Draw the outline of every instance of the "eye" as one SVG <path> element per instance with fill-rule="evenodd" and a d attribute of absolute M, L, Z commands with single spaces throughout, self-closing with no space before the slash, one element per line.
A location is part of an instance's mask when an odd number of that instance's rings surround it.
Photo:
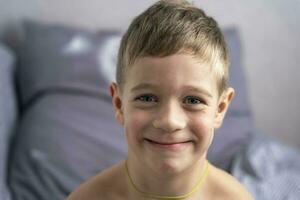
<path fill-rule="evenodd" d="M 204 102 L 201 98 L 193 96 L 189 96 L 184 99 L 184 103 L 189 104 L 203 104 Z"/>
<path fill-rule="evenodd" d="M 147 94 L 143 95 L 142 95 L 135 98 L 135 100 L 143 102 L 157 102 L 158 101 L 156 97 L 154 95 L 150 95 Z"/>

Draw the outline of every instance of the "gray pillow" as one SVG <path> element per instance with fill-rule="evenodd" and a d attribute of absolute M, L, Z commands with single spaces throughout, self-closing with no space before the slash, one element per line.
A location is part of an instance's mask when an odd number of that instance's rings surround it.
<path fill-rule="evenodd" d="M 73 28 L 51 25 L 43 25 L 30 22 L 25 24 L 25 32 L 26 38 L 22 50 L 21 63 L 17 75 L 19 88 L 21 88 L 22 115 L 15 143 L 13 159 L 9 176 L 10 184 L 14 199 L 41 199 L 45 200 L 62 199 L 83 181 L 109 166 L 126 157 L 127 151 L 126 143 L 121 126 L 115 121 L 110 97 L 108 91 L 108 85 L 114 76 L 116 56 L 120 35 L 113 32 L 91 33 Z M 219 164 L 229 163 L 235 149 L 227 146 L 236 142 L 236 146 L 242 146 L 244 139 L 248 137 L 248 131 L 236 129 L 236 132 L 221 133 L 216 136 L 216 141 L 213 145 L 216 150 L 210 151 L 209 156 L 212 162 Z M 230 129 L 232 124 L 239 120 L 239 100 L 233 113 L 236 118 L 230 121 Z M 227 32 L 236 38 L 236 32 Z M 221 154 L 229 147 L 228 154 Z M 245 118 L 246 125 L 249 120 Z M 236 67 L 241 67 L 238 63 Z"/>
<path fill-rule="evenodd" d="M 25 37 L 24 42 L 20 50 L 20 65 L 17 70 L 17 80 L 20 91 L 21 109 L 29 109 L 32 104 L 47 92 L 54 92 L 57 90 L 65 89 L 90 94 L 99 95 L 99 91 L 103 95 L 108 95 L 108 83 L 105 71 L 108 67 L 114 68 L 110 66 L 102 66 L 102 64 L 112 64 L 111 47 L 119 48 L 112 43 L 120 37 L 116 32 L 110 32 L 92 33 L 85 31 L 57 25 L 49 25 L 37 24 L 27 20 L 24 24 L 24 29 Z M 111 52 L 108 56 L 105 52 Z"/>
<path fill-rule="evenodd" d="M 121 36 L 113 32 L 90 33 L 82 30 L 54 25 L 44 25 L 31 22 L 26 22 L 24 26 L 25 30 L 25 40 L 21 48 L 20 63 L 17 73 L 17 80 L 20 91 L 21 107 L 22 113 L 14 144 L 12 158 L 10 165 L 9 182 L 14 200 L 32 200 L 63 199 L 84 180 L 113 164 L 126 157 L 127 149 L 122 129 L 115 121 L 108 89 L 109 77 L 105 75 L 112 72 L 101 65 L 111 65 L 115 60 L 114 53 L 106 55 L 113 48 L 115 53 L 119 46 L 114 44 Z"/>
<path fill-rule="evenodd" d="M 15 71 L 14 64 L 15 62 L 14 55 L 7 47 L 0 43 L 0 199 L 5 200 L 9 198 L 9 193 L 7 189 L 6 178 L 7 157 L 10 140 L 16 120 L 17 115 L 15 93 L 15 88 L 13 80 L 14 74 L 14 69 Z"/>

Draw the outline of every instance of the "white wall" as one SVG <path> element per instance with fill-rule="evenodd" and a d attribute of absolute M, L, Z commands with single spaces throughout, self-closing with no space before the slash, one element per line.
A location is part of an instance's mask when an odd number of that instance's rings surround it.
<path fill-rule="evenodd" d="M 250 102 L 254 110 L 254 118 L 256 127 L 266 133 L 278 138 L 282 141 L 294 145 L 300 149 L 300 79 L 298 79 L 300 72 L 300 0 L 228 0 L 224 1 L 216 0 L 194 0 L 195 4 L 202 7 L 210 15 L 214 16 L 222 26 L 236 25 L 240 28 L 242 39 L 244 46 L 244 63 L 246 67 L 247 79 L 249 83 L 250 97 Z M 20 20 L 26 16 L 39 21 L 64 23 L 96 30 L 102 28 L 108 28 L 120 30 L 124 30 L 128 25 L 132 18 L 152 3 L 155 0 L 112 0 L 108 1 L 94 0 L 9 0 L 11 1 L 0 0 L 0 38 L 9 27 L 15 28 Z"/>

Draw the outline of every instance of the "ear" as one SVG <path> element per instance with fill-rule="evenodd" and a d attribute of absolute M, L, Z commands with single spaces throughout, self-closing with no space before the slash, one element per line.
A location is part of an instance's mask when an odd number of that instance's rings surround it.
<path fill-rule="evenodd" d="M 218 106 L 218 108 L 216 112 L 215 119 L 215 123 L 214 127 L 217 128 L 219 128 L 222 124 L 224 118 L 230 104 L 233 98 L 234 98 L 235 92 L 233 88 L 228 88 L 228 89 L 224 91 L 219 99 Z"/>
<path fill-rule="evenodd" d="M 114 83 L 114 82 L 110 84 L 110 93 L 112 98 L 112 102 L 114 109 L 115 113 L 115 117 L 119 123 L 123 125 L 124 123 L 124 117 L 122 107 L 122 101 L 120 91 L 116 83 Z"/>

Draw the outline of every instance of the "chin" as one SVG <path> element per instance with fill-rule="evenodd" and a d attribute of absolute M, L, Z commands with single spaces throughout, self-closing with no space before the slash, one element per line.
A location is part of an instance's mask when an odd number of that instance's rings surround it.
<path fill-rule="evenodd" d="M 165 158 L 155 159 L 155 163 L 153 159 L 150 161 L 155 169 L 161 172 L 162 172 L 167 175 L 168 174 L 172 175 L 180 173 L 188 169 L 192 163 L 190 162 L 186 159 L 175 157 L 171 157 L 173 158 Z"/>

